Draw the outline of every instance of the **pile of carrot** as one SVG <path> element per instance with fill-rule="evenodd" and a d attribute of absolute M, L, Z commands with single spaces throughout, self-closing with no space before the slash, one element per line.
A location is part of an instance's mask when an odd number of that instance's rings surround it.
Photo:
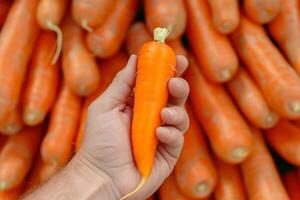
<path fill-rule="evenodd" d="M 63 168 L 80 148 L 84 135 L 84 129 L 89 105 L 105 91 L 116 75 L 125 65 L 131 54 L 138 54 L 138 71 L 135 86 L 135 98 L 132 125 L 132 148 L 137 167 L 142 176 L 141 187 L 150 175 L 157 144 L 155 130 L 160 124 L 160 110 L 168 104 L 167 81 L 176 74 L 176 55 L 185 55 L 189 61 L 189 67 L 183 75 L 190 85 L 190 95 L 185 107 L 190 119 L 190 126 L 185 135 L 183 150 L 174 170 L 155 194 L 148 200 L 188 200 L 192 199 L 221 200 L 300 200 L 300 1 L 293 0 L 121 0 L 0 0 L 0 200 L 14 200 L 33 191 Z"/>

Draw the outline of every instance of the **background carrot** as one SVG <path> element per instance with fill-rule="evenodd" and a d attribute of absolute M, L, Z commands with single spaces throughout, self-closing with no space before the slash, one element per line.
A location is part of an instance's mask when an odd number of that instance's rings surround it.
<path fill-rule="evenodd" d="M 87 38 L 87 43 L 88 47 L 93 54 L 100 58 L 106 58 L 111 56 L 117 52 L 121 47 L 122 43 L 126 36 L 126 33 L 129 27 L 135 16 L 138 6 L 138 0 L 123 0 L 117 2 L 114 9 L 108 17 L 105 23 L 100 27 L 96 29 L 92 32 L 88 33 Z"/>
<path fill-rule="evenodd" d="M 5 120 L 0 126 L 0 131 L 2 134 L 11 135 L 18 133 L 23 127 L 24 124 L 22 118 L 22 113 L 20 105 L 18 105 L 9 115 Z"/>
<path fill-rule="evenodd" d="M 50 110 L 55 100 L 58 87 L 59 83 L 60 67 L 58 63 L 53 64 L 52 66 L 51 61 L 56 47 L 55 38 L 55 34 L 51 32 L 43 32 L 40 36 L 37 42 L 32 58 L 25 84 L 22 106 L 23 106 L 23 119 L 26 125 L 32 126 L 40 123 L 43 121 Z"/>
<path fill-rule="evenodd" d="M 261 134 L 258 130 L 253 129 L 253 135 L 255 139 L 253 151 L 250 155 L 241 165 L 245 186 L 247 191 L 249 200 L 289 200 L 288 195 L 280 179 L 279 174 L 277 170 L 274 162 L 269 151 L 266 146 L 263 138 Z"/>
<path fill-rule="evenodd" d="M 7 15 L 11 4 L 11 1 L 9 0 L 4 0 L 0 2 L 0 27 L 2 26 L 5 21 Z"/>
<path fill-rule="evenodd" d="M 144 9 L 145 13 L 146 23 L 151 33 L 156 27 L 161 27 L 168 28 L 170 32 L 170 36 L 166 39 L 170 40 L 173 40 L 178 38 L 184 33 L 186 26 L 187 20 L 187 16 L 186 11 L 183 0 L 166 0 L 162 1 L 158 0 L 144 0 Z"/>
<path fill-rule="evenodd" d="M 175 179 L 177 183 L 178 187 L 187 197 L 194 198 L 205 198 L 209 196 L 213 191 L 217 183 L 217 173 L 207 146 L 204 135 L 201 130 L 195 117 L 191 107 L 187 104 L 186 106 L 190 121 L 190 126 L 188 130 L 185 135 L 185 140 L 183 150 L 179 159 L 175 167 Z"/>
<path fill-rule="evenodd" d="M 22 183 L 15 187 L 9 190 L 1 191 L 0 192 L 0 199 L 3 200 L 19 200 L 25 184 L 23 181 Z"/>
<path fill-rule="evenodd" d="M 182 55 L 187 57 L 187 52 L 180 39 L 175 39 L 177 40 L 168 41 L 167 44 L 173 49 L 177 56 L 178 55 Z"/>
<path fill-rule="evenodd" d="M 241 111 L 248 120 L 255 126 L 259 128 L 263 128 L 264 129 L 273 127 L 278 121 L 278 116 L 275 112 L 271 111 L 269 107 L 260 90 L 256 84 L 252 79 L 246 70 L 242 67 L 240 67 L 237 73 L 226 85 L 229 92 L 232 96 Z"/>
<path fill-rule="evenodd" d="M 63 50 L 62 65 L 64 77 L 67 84 L 74 93 L 80 96 L 86 96 L 91 94 L 96 91 L 100 81 L 100 72 L 98 68 L 96 60 L 88 50 L 85 45 L 84 36 L 85 38 L 84 30 L 78 25 L 73 20 L 69 14 L 64 20 L 62 26 L 64 43 Z"/>
<path fill-rule="evenodd" d="M 230 33 L 236 29 L 239 23 L 239 4 L 238 0 L 208 0 L 210 7 L 212 15 L 212 20 L 216 29 L 221 33 L 225 34 L 229 34 Z"/>
<path fill-rule="evenodd" d="M 283 182 L 288 193 L 290 198 L 290 200 L 299 200 L 300 198 L 300 189 L 299 191 L 300 182 L 297 176 L 297 173 L 294 169 L 293 171 L 289 171 L 284 174 L 282 178 Z"/>
<path fill-rule="evenodd" d="M 190 96 L 195 113 L 203 126 L 213 150 L 219 158 L 226 162 L 233 163 L 240 163 L 248 156 L 251 151 L 252 145 L 252 136 L 249 128 L 234 106 L 232 101 L 221 85 L 209 81 L 204 78 L 198 66 L 192 56 L 190 59 L 190 64 L 185 74 L 185 77 L 189 83 L 191 88 Z"/>
<path fill-rule="evenodd" d="M 270 107 L 280 115 L 280 116 L 291 119 L 295 119 L 300 117 L 300 78 L 272 43 L 261 26 L 254 23 L 242 16 L 240 25 L 236 31 L 232 34 L 232 40 L 241 59 L 261 89 Z"/>
<path fill-rule="evenodd" d="M 7 139 L 7 136 L 1 135 L 0 136 L 0 153 L 1 151 L 1 150 Z"/>
<path fill-rule="evenodd" d="M 156 197 L 152 196 L 146 199 L 147 200 L 155 200 L 155 198 Z"/>
<path fill-rule="evenodd" d="M 37 37 L 39 29 L 34 16 L 37 6 L 38 0 L 21 0 L 17 1 L 14 1 L 11 8 L 4 25 L 2 28 L 0 38 L 0 86 L 0 123 L 15 109 L 18 103 L 23 81 L 26 73 L 27 65 Z"/>

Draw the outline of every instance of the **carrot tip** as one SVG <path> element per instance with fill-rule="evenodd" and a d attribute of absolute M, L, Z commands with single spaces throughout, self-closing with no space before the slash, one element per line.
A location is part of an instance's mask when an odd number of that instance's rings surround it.
<path fill-rule="evenodd" d="M 154 41 L 159 42 L 160 42 L 164 43 L 166 39 L 170 33 L 168 29 L 166 28 L 162 28 L 158 27 L 156 28 L 155 28 L 153 32 L 154 34 Z"/>
<path fill-rule="evenodd" d="M 224 20 L 222 23 L 220 28 L 219 29 L 221 30 L 218 30 L 222 33 L 226 34 L 230 32 L 231 32 L 232 28 L 232 25 L 230 21 Z"/>
<path fill-rule="evenodd" d="M 220 73 L 220 77 L 222 82 L 228 81 L 232 76 L 232 74 L 230 70 L 228 69 L 223 69 Z"/>
<path fill-rule="evenodd" d="M 18 133 L 21 129 L 22 127 L 20 125 L 16 124 L 7 124 L 9 125 L 5 126 L 3 130 L 2 129 L 3 133 L 5 133 L 10 135 Z"/>
<path fill-rule="evenodd" d="M 83 20 L 81 24 L 81 27 L 85 30 L 89 32 L 93 32 L 93 30 L 88 24 L 86 20 Z"/>
<path fill-rule="evenodd" d="M 278 117 L 275 113 L 269 113 L 265 118 L 265 122 L 267 126 L 268 124 L 268 127 L 275 125 L 276 121 L 277 123 Z"/>
<path fill-rule="evenodd" d="M 197 194 L 202 195 L 200 196 L 208 195 L 209 191 L 209 184 L 206 182 L 202 182 L 198 183 L 195 187 L 195 190 Z"/>
<path fill-rule="evenodd" d="M 81 85 L 78 89 L 78 94 L 81 96 L 87 96 L 89 93 L 89 91 L 87 87 L 83 85 Z"/>
<path fill-rule="evenodd" d="M 300 113 L 300 102 L 291 102 L 289 105 L 290 110 L 294 113 Z"/>
<path fill-rule="evenodd" d="M 236 161 L 241 161 L 243 160 L 248 156 L 249 152 L 248 150 L 242 147 L 241 148 L 237 148 L 233 150 L 232 155 L 233 159 L 238 160 Z"/>
<path fill-rule="evenodd" d="M 135 190 L 131 192 L 120 199 L 120 200 L 124 200 L 129 197 L 133 195 L 140 190 L 145 183 L 148 177 L 142 177 L 142 178 L 139 184 L 136 188 L 137 189 L 133 189 Z"/>
<path fill-rule="evenodd" d="M 41 112 L 31 111 L 26 111 L 24 114 L 23 119 L 25 123 L 26 124 L 30 126 L 33 126 L 38 124 L 43 121 L 44 117 L 45 116 L 40 113 Z"/>
<path fill-rule="evenodd" d="M 0 182 L 0 191 L 6 190 L 9 186 L 10 185 L 6 182 Z"/>
<path fill-rule="evenodd" d="M 57 47 L 54 55 L 51 61 L 51 64 L 54 65 L 57 61 L 59 57 L 62 50 L 62 42 L 63 44 L 62 32 L 60 28 L 58 27 L 60 26 L 58 26 L 53 23 L 49 21 L 48 23 L 47 21 L 47 25 L 48 29 L 55 32 L 57 36 Z"/>

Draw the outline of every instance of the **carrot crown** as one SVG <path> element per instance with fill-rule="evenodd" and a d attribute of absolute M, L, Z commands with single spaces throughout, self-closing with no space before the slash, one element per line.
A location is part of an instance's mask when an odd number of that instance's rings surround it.
<path fill-rule="evenodd" d="M 159 42 L 165 43 L 166 38 L 167 38 L 170 33 L 168 29 L 167 28 L 163 28 L 157 27 L 159 28 L 155 28 L 153 32 L 154 34 L 154 41 Z"/>

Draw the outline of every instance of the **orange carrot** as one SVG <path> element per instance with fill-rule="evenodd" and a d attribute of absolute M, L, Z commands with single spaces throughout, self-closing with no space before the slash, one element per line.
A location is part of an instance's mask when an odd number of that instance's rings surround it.
<path fill-rule="evenodd" d="M 187 57 L 187 52 L 183 45 L 182 44 L 181 40 L 179 39 L 175 39 L 177 40 L 169 41 L 166 43 L 173 49 L 177 56 L 178 55 L 182 55 Z"/>
<path fill-rule="evenodd" d="M 5 21 L 7 15 L 11 4 L 11 1 L 9 0 L 2 0 L 4 1 L 0 1 L 0 27 L 2 26 Z"/>
<path fill-rule="evenodd" d="M 280 47 L 285 54 L 296 71 L 300 74 L 300 33 L 299 4 L 298 0 L 280 0 L 281 4 L 281 8 L 279 14 L 268 26 L 269 32 L 272 37 Z"/>
<path fill-rule="evenodd" d="M 240 200 L 245 200 L 247 199 L 243 182 L 240 170 L 238 166 L 236 165 L 227 164 L 217 159 L 216 160 L 216 167 L 218 171 L 219 179 L 219 181 L 216 188 L 214 192 L 214 199 L 217 200 L 235 200 L 233 199 Z"/>
<path fill-rule="evenodd" d="M 9 190 L 1 191 L 0 192 L 0 199 L 3 200 L 19 200 L 25 184 L 23 181 L 22 183 L 15 187 Z"/>
<path fill-rule="evenodd" d="M 18 133 L 23 127 L 24 124 L 22 119 L 21 108 L 19 104 L 9 115 L 5 120 L 0 126 L 0 131 L 2 134 L 11 135 Z"/>
<path fill-rule="evenodd" d="M 56 51 L 52 59 L 51 64 L 55 64 L 58 59 L 62 49 L 62 41 L 63 43 L 62 33 L 59 27 L 59 25 L 63 18 L 67 10 L 68 6 L 68 0 L 41 0 L 38 5 L 37 14 L 37 23 L 38 21 L 40 27 L 46 30 L 54 31 L 56 33 L 57 37 L 57 46 Z"/>
<path fill-rule="evenodd" d="M 148 27 L 151 32 L 157 27 L 164 27 L 169 29 L 170 33 L 168 40 L 173 40 L 181 37 L 181 36 L 184 32 L 186 28 L 187 19 L 187 15 L 183 0 L 163 0 L 165 1 L 157 0 L 144 0 L 144 7 L 145 13 L 146 23 Z"/>
<path fill-rule="evenodd" d="M 191 89 L 190 95 L 195 113 L 203 126 L 205 130 L 214 151 L 219 158 L 226 162 L 233 163 L 240 163 L 248 156 L 252 148 L 252 137 L 251 132 L 246 123 L 237 110 L 235 106 L 223 87 L 216 83 L 211 82 L 205 79 L 202 74 L 194 59 L 191 57 L 189 67 L 186 72 L 185 76 L 190 85 Z"/>
<path fill-rule="evenodd" d="M 124 39 L 125 39 L 127 31 L 129 27 L 135 16 L 138 6 L 138 0 L 122 0 L 117 2 L 114 9 L 108 17 L 105 23 L 100 27 L 96 29 L 92 32 L 88 33 L 87 38 L 87 45 L 91 52 L 95 55 L 100 58 L 106 58 L 111 56 L 117 52 L 120 49 Z"/>
<path fill-rule="evenodd" d="M 210 6 L 212 14 L 212 20 L 216 29 L 221 33 L 225 34 L 229 34 L 230 33 L 236 29 L 239 23 L 239 9 L 238 0 L 208 0 L 208 2 Z"/>
<path fill-rule="evenodd" d="M 2 28 L 0 38 L 0 86 L 0 124 L 15 109 L 18 103 L 20 94 L 28 63 L 36 39 L 39 31 L 37 23 L 36 23 L 34 14 L 37 8 L 38 0 L 20 0 L 18 1 L 14 1 L 11 8 L 4 25 Z"/>
<path fill-rule="evenodd" d="M 190 121 L 190 126 L 188 130 L 185 135 L 185 141 L 182 153 L 175 167 L 175 177 L 177 184 L 179 188 L 187 197 L 196 198 L 205 198 L 209 196 L 213 191 L 217 183 L 217 173 L 211 158 L 205 139 L 205 137 L 201 130 L 190 106 L 187 104 L 186 106 Z"/>
<path fill-rule="evenodd" d="M 84 135 L 85 124 L 86 122 L 88 108 L 89 106 L 92 101 L 91 100 L 90 101 L 91 97 L 87 97 L 89 98 L 85 99 L 84 103 L 82 107 L 82 110 L 80 118 L 79 126 L 76 138 L 75 148 L 76 152 L 78 151 L 82 142 Z"/>
<path fill-rule="evenodd" d="M 50 163 L 58 167 L 62 167 L 66 165 L 70 158 L 72 152 L 73 146 L 73 142 L 75 138 L 77 129 L 77 125 L 79 121 L 80 112 L 81 106 L 81 100 L 78 96 L 74 95 L 65 83 L 63 83 L 59 94 L 56 102 L 51 113 L 50 120 L 47 132 L 43 140 L 41 147 L 41 153 L 42 157 L 45 162 Z"/>
<path fill-rule="evenodd" d="M 59 76 L 60 68 L 58 63 L 51 65 L 51 60 L 53 56 L 55 49 L 55 34 L 51 32 L 43 32 L 40 36 L 38 40 L 34 51 L 25 85 L 23 99 L 23 119 L 26 125 L 32 126 L 40 123 L 43 121 L 50 110 L 54 102 L 56 95 L 58 87 L 59 81 Z"/>
<path fill-rule="evenodd" d="M 186 0 L 186 4 L 188 13 L 189 21 L 188 19 L 187 33 L 190 44 L 201 67 L 206 77 L 211 80 L 217 82 L 225 82 L 231 79 L 234 75 L 238 68 L 238 60 L 236 55 L 227 37 L 216 30 L 213 26 L 208 6 L 205 0 Z"/>
<path fill-rule="evenodd" d="M 236 31 L 232 35 L 233 42 L 240 56 L 240 58 L 245 64 L 254 79 L 262 91 L 270 107 L 280 115 L 280 116 L 291 119 L 296 119 L 300 117 L 300 79 L 292 67 L 288 64 L 284 58 L 272 43 L 265 32 L 263 27 L 254 23 L 242 16 L 240 25 Z"/>
<path fill-rule="evenodd" d="M 146 199 L 147 200 L 155 200 L 155 198 L 156 197 L 152 196 Z"/>
<path fill-rule="evenodd" d="M 299 191 L 300 182 L 297 176 L 297 172 L 294 170 L 285 173 L 282 178 L 283 182 L 288 193 L 290 198 L 290 200 L 299 200 L 300 198 L 300 189 Z"/>
<path fill-rule="evenodd" d="M 297 166 L 300 166 L 300 128 L 299 128 L 295 125 L 285 120 L 280 120 L 278 124 L 274 127 L 272 129 L 266 130 L 266 134 L 265 134 L 269 145 L 283 158 L 289 162 Z"/>
<path fill-rule="evenodd" d="M 257 23 L 263 24 L 271 22 L 272 20 L 276 18 L 276 17 L 279 13 L 280 9 L 281 9 L 280 0 L 244 0 L 243 3 L 243 5 L 245 12 L 249 18 Z"/>
<path fill-rule="evenodd" d="M 0 153 L 1 151 L 1 150 L 5 143 L 7 139 L 7 136 L 1 135 L 0 136 Z"/>
<path fill-rule="evenodd" d="M 279 118 L 277 114 L 270 110 L 270 109 L 260 90 L 256 84 L 252 79 L 246 70 L 242 67 L 240 67 L 236 75 L 227 83 L 227 87 L 232 96 L 243 114 L 252 124 L 259 128 L 264 128 L 264 129 L 273 127 L 277 123 Z"/>
<path fill-rule="evenodd" d="M 253 134 L 255 139 L 253 151 L 250 155 L 241 165 L 245 186 L 247 191 L 249 200 L 289 200 L 288 196 L 280 179 L 279 174 L 277 170 L 274 162 L 269 151 L 268 150 L 261 134 L 258 130 L 253 130 Z"/>
<path fill-rule="evenodd" d="M 36 152 L 38 152 L 39 145 L 42 137 L 41 127 L 33 127 L 31 128 L 27 127 L 22 131 L 18 134 L 9 137 L 0 153 L 0 190 L 7 190 L 11 189 L 15 187 L 23 181 L 30 169 L 35 157 Z"/>
<path fill-rule="evenodd" d="M 84 30 L 72 20 L 70 15 L 65 18 L 62 26 L 64 43 L 63 50 L 63 62 L 62 64 L 64 76 L 67 84 L 74 93 L 81 96 L 86 96 L 93 93 L 97 88 L 99 84 L 100 80 L 100 72 L 98 68 L 96 60 L 88 50 L 85 45 L 84 36 L 85 38 Z"/>
<path fill-rule="evenodd" d="M 104 24 L 107 19 L 109 15 L 112 11 L 115 5 L 116 1 L 114 0 L 73 0 L 72 3 L 72 14 L 74 19 L 81 27 L 90 32 L 92 32 L 94 27 L 95 28 L 99 27 L 103 24 Z"/>

